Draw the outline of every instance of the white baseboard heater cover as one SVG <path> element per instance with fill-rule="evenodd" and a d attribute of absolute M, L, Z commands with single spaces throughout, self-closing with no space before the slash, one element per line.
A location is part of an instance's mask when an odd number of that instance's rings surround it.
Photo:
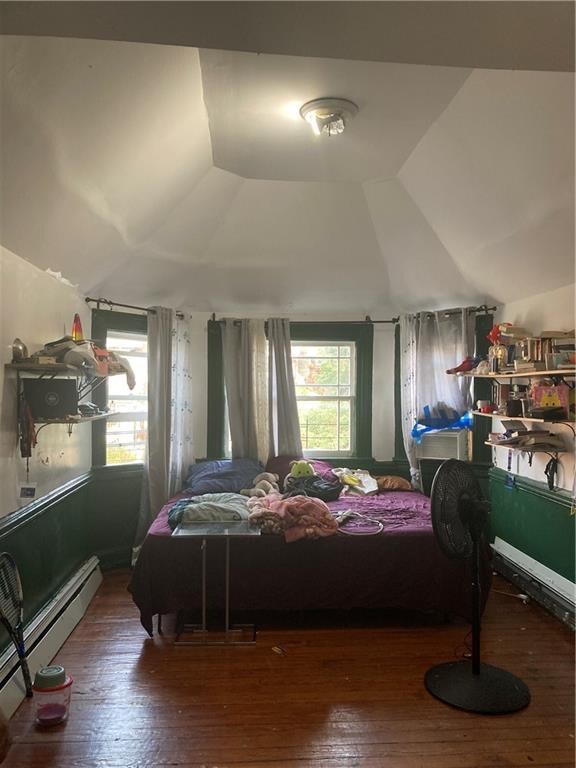
<path fill-rule="evenodd" d="M 98 558 L 92 557 L 82 565 L 25 629 L 25 643 L 30 671 L 32 679 L 39 668 L 50 663 L 75 627 L 79 623 L 102 581 Z M 0 681 L 0 710 L 6 718 L 10 718 L 25 697 L 25 687 L 15 648 L 12 643 L 0 657 Z"/>
<path fill-rule="evenodd" d="M 492 546 L 495 551 L 512 564 L 532 577 L 569 602 L 572 606 L 576 606 L 576 585 L 569 580 L 554 571 L 528 555 L 519 550 L 497 536 Z"/>

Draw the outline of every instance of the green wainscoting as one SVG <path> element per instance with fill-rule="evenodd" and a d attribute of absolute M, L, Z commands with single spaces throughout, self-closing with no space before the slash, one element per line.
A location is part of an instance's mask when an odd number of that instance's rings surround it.
<path fill-rule="evenodd" d="M 570 514 L 571 502 L 569 493 L 565 491 L 551 491 L 543 484 L 529 479 L 516 476 L 514 487 L 508 489 L 505 484 L 506 472 L 493 467 L 490 472 L 491 524 L 491 539 L 498 537 L 569 580 L 575 583 L 575 517 Z"/>
<path fill-rule="evenodd" d="M 142 478 L 142 465 L 131 465 L 98 467 L 93 469 L 90 505 L 90 527 L 92 534 L 92 553 L 98 556 L 103 570 L 130 566 L 132 548 L 136 531 L 137 518 L 140 501 Z"/>
<path fill-rule="evenodd" d="M 40 610 L 85 560 L 92 555 L 87 512 L 90 506 L 90 488 L 92 481 L 90 474 L 85 474 L 21 509 L 0 521 L 0 550 L 8 552 L 14 557 L 20 572 L 25 599 L 24 608 L 25 623 Z"/>
<path fill-rule="evenodd" d="M 142 465 L 97 468 L 71 481 L 29 505 L 9 515 L 0 521 L 0 551 L 9 552 L 16 561 L 21 575 L 24 597 L 24 623 L 31 620 L 90 556 L 97 555 L 103 570 L 129 566 L 139 506 Z M 0 652 L 10 644 L 3 629 L 0 633 Z"/>

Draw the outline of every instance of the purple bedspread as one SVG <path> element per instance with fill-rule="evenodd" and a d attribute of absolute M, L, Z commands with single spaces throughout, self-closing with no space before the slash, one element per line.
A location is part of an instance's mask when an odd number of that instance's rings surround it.
<path fill-rule="evenodd" d="M 383 524 L 382 532 L 368 536 L 380 527 L 373 521 L 351 517 L 345 524 L 345 531 L 320 540 L 303 540 L 286 545 L 283 536 L 271 535 L 233 540 L 231 544 L 231 609 L 244 610 L 305 610 L 397 607 L 454 614 L 469 618 L 471 601 L 469 563 L 447 558 L 438 547 L 432 530 L 429 499 L 418 492 L 387 492 L 370 497 L 346 496 L 328 505 L 335 515 L 351 509 Z M 167 520 L 169 511 L 176 500 L 186 495 L 181 494 L 165 504 L 150 528 L 134 570 L 129 589 L 140 611 L 142 624 L 151 636 L 153 616 L 185 609 L 197 609 L 200 603 L 200 539 L 172 536 Z M 208 607 L 221 607 L 224 602 L 223 581 L 224 541 L 208 540 Z M 486 600 L 490 581 L 490 568 L 486 552 L 483 577 L 483 595 Z"/>

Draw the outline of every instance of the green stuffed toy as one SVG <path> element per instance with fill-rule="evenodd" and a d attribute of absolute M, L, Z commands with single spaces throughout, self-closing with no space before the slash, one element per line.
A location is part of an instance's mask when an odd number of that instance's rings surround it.
<path fill-rule="evenodd" d="M 303 459 L 301 460 L 294 460 L 290 462 L 291 469 L 284 481 L 284 489 L 288 487 L 290 478 L 301 478 L 315 475 L 316 474 L 312 465 L 309 461 Z"/>
<path fill-rule="evenodd" d="M 309 461 L 303 459 L 301 460 L 294 460 L 290 462 L 291 469 L 289 474 L 293 477 L 298 477 L 311 476 L 316 474 L 312 465 Z"/>
<path fill-rule="evenodd" d="M 290 462 L 290 471 L 286 476 L 284 480 L 284 492 L 290 492 L 295 485 L 299 485 L 297 481 L 310 477 L 316 477 L 317 475 L 311 462 L 304 459 L 299 460 L 294 460 Z"/>

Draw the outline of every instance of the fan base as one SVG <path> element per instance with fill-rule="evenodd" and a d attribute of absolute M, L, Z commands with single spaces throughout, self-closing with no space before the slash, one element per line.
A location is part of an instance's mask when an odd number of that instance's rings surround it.
<path fill-rule="evenodd" d="M 514 712 L 524 708 L 530 703 L 530 693 L 523 681 L 507 671 L 484 663 L 480 664 L 480 674 L 472 674 L 472 661 L 459 661 L 438 665 L 428 670 L 425 676 L 425 686 L 432 695 L 445 703 L 464 710 L 482 714 L 504 714 Z"/>

